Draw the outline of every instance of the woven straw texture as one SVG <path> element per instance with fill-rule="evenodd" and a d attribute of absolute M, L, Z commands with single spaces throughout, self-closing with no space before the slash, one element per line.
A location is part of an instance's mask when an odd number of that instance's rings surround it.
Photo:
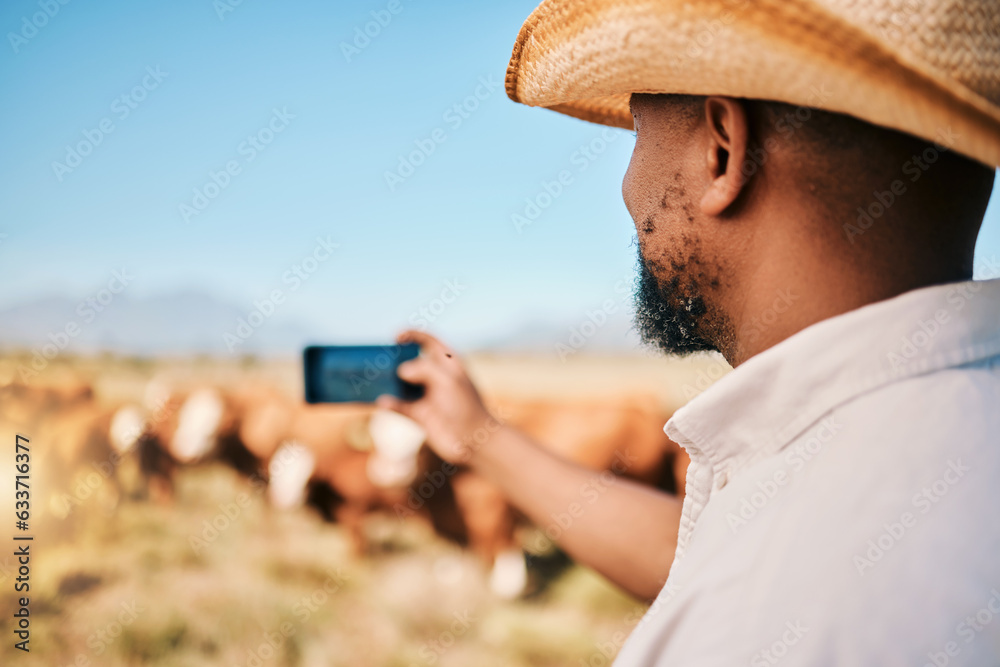
<path fill-rule="evenodd" d="M 506 90 L 513 101 L 548 108 L 589 121 L 632 129 L 628 101 L 632 92 L 706 94 L 781 101 L 839 112 L 941 143 L 991 166 L 1000 165 L 1000 2 L 996 0 L 545 0 L 526 21 L 517 39 L 507 71 Z"/>

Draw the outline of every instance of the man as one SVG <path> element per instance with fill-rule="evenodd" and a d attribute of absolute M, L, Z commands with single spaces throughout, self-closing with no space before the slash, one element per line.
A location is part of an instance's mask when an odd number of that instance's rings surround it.
<path fill-rule="evenodd" d="M 665 431 L 692 456 L 683 510 L 667 496 L 626 483 L 614 486 L 565 533 L 563 548 L 640 597 L 657 598 L 617 657 L 626 665 L 1000 665 L 1000 346 L 1000 281 L 973 282 L 973 250 L 1000 157 L 1000 12 L 986 0 L 813 0 L 689 2 L 666 0 L 546 0 L 524 24 L 508 70 L 507 93 L 518 101 L 638 131 L 622 194 L 636 225 L 641 255 L 636 324 L 646 340 L 673 354 L 718 349 L 736 369 L 675 414 Z M 500 485 L 528 516 L 544 525 L 569 503 L 591 474 L 550 456 L 488 414 L 454 354 L 429 335 L 411 332 L 402 337 L 423 344 L 422 356 L 400 368 L 402 378 L 427 385 L 426 397 L 412 404 L 382 401 L 425 425 L 431 445 L 447 460 L 465 462 Z"/>

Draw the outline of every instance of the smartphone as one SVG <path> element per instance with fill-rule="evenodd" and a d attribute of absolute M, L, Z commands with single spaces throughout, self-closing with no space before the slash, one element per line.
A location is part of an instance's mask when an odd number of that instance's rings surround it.
<path fill-rule="evenodd" d="M 416 358 L 420 349 L 416 343 L 361 346 L 308 346 L 303 354 L 305 389 L 305 399 L 310 403 L 373 402 L 379 395 L 388 394 L 407 400 L 419 399 L 423 394 L 423 387 L 402 381 L 397 374 L 398 364 Z"/>

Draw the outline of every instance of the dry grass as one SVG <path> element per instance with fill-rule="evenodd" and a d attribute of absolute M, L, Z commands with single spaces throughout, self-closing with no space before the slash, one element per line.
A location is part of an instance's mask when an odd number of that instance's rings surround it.
<path fill-rule="evenodd" d="M 49 518 L 31 549 L 31 656 L 13 649 L 11 611 L 15 608 L 13 547 L 0 549 L 0 664 L 73 665 L 285 665 L 488 666 L 609 664 L 597 647 L 624 629 L 638 604 L 584 568 L 570 566 L 533 597 L 517 601 L 501 601 L 489 592 L 482 566 L 469 554 L 433 535 L 427 527 L 386 517 L 368 524 L 377 550 L 363 558 L 353 556 L 339 527 L 323 523 L 308 510 L 277 513 L 237 474 L 216 464 L 184 470 L 179 477 L 177 498 L 171 506 L 125 501 L 110 509 L 87 501 L 64 519 Z M 580 387 L 593 387 L 593 396 L 642 391 L 655 392 L 667 410 L 682 403 L 681 389 L 713 362 L 665 362 L 652 359 L 547 361 L 482 357 L 470 360 L 471 373 L 488 389 L 506 394 L 580 395 Z M 217 362 L 213 361 L 156 362 L 109 358 L 56 361 L 40 380 L 54 384 L 76 375 L 94 383 L 102 400 L 112 403 L 141 395 L 142 386 L 155 374 L 166 374 L 179 381 L 237 382 L 250 377 L 265 378 L 294 394 L 300 382 L 296 363 Z M 13 474 L 13 435 L 4 424 L 0 471 L 7 483 Z M 203 549 L 193 549 L 191 542 L 212 520 L 229 524 Z M 8 381 L 16 370 L 17 358 L 0 359 L 0 381 Z M 221 518 L 242 493 L 250 502 L 225 522 Z M 2 485 L 1 511 L 13 507 L 8 484 Z"/>
<path fill-rule="evenodd" d="M 472 556 L 435 537 L 422 526 L 383 518 L 370 527 L 381 548 L 365 558 L 353 557 L 338 527 L 323 523 L 307 512 L 274 513 L 244 480 L 220 466 L 184 471 L 174 507 L 160 507 L 146 503 L 126 503 L 108 517 L 85 505 L 66 520 L 75 524 L 71 536 L 33 543 L 31 606 L 32 614 L 31 665 L 164 665 L 566 665 L 589 659 L 597 641 L 608 641 L 636 604 L 588 571 L 571 567 L 544 592 L 526 601 L 505 602 L 490 595 L 481 566 Z M 253 499 L 206 548 L 196 553 L 189 541 L 243 492 Z M 26 656 L 13 649 L 9 639 L 0 644 L 0 662 L 22 664 Z M 11 576 L 3 578 L 0 604 L 4 610 L 14 609 Z M 10 638 L 9 614 L 5 613 L 0 632 Z"/>

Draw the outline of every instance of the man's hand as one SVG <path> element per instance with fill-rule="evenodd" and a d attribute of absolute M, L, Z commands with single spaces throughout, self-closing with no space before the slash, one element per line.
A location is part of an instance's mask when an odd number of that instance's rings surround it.
<path fill-rule="evenodd" d="M 420 400 L 404 401 L 392 396 L 384 395 L 377 400 L 377 406 L 394 410 L 418 422 L 428 434 L 428 443 L 441 458 L 451 463 L 469 464 L 474 453 L 490 434 L 499 429 L 499 424 L 490 414 L 456 354 L 435 337 L 421 331 L 407 330 L 396 339 L 399 344 L 414 342 L 421 346 L 421 355 L 415 359 L 399 365 L 398 376 L 405 381 L 424 386 L 425 394 Z"/>
<path fill-rule="evenodd" d="M 554 517 L 580 501 L 581 488 L 600 483 L 605 488 L 598 501 L 574 519 L 572 529 L 563 531 L 559 543 L 574 559 L 597 570 L 640 598 L 651 599 L 657 595 L 668 573 L 675 548 L 682 505 L 676 498 L 626 479 L 618 479 L 608 486 L 601 474 L 551 454 L 511 426 L 501 425 L 488 411 L 457 356 L 441 342 L 424 332 L 406 331 L 398 339 L 399 343 L 416 342 L 422 347 L 420 357 L 400 365 L 398 374 L 405 381 L 425 385 L 425 397 L 409 403 L 391 396 L 380 396 L 377 404 L 411 417 L 426 429 L 430 445 L 445 461 L 472 465 L 477 472 L 499 487 L 511 502 L 539 526 L 551 526 Z"/>

